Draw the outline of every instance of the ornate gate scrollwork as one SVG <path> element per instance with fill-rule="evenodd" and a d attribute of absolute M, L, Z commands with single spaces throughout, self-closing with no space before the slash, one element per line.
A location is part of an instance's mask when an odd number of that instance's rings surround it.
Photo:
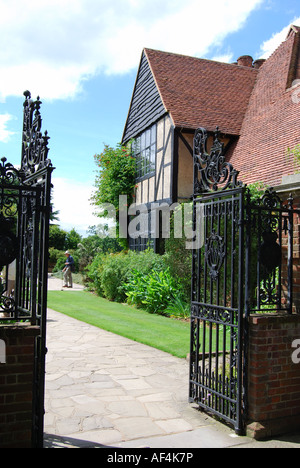
<path fill-rule="evenodd" d="M 218 279 L 219 272 L 223 262 L 225 255 L 225 248 L 224 239 L 213 230 L 205 245 L 205 257 L 207 265 L 209 269 L 209 276 L 214 280 Z"/>
<path fill-rule="evenodd" d="M 46 131 L 42 136 L 41 129 L 42 121 L 40 111 L 41 102 L 39 97 L 34 102 L 29 91 L 24 91 L 25 98 L 23 113 L 22 152 L 20 170 L 15 169 L 4 157 L 0 165 L 0 270 L 1 274 L 0 285 L 0 320 L 3 324 L 7 321 L 26 322 L 39 327 L 40 333 L 36 340 L 35 355 L 35 377 L 33 403 L 34 420 L 33 441 L 34 447 L 43 447 L 44 391 L 45 353 L 47 296 L 49 223 L 51 207 L 50 203 L 52 164 L 48 157 L 48 144 L 49 138 Z"/>
<path fill-rule="evenodd" d="M 243 236 L 243 219 L 242 209 L 245 187 L 237 180 L 238 172 L 225 160 L 224 146 L 220 139 L 220 133 L 218 128 L 214 135 L 210 153 L 206 152 L 208 136 L 205 129 L 200 128 L 195 132 L 194 143 L 194 214 L 199 203 L 202 207 L 203 216 L 204 248 L 193 250 L 192 275 L 191 340 L 190 367 L 190 400 L 197 403 L 200 407 L 216 414 L 234 425 L 237 432 L 242 431 L 242 413 L 243 409 L 242 394 L 242 350 L 241 341 L 243 333 L 241 286 L 242 282 Z"/>
<path fill-rule="evenodd" d="M 237 181 L 238 173 L 229 162 L 225 161 L 224 150 L 224 145 L 221 141 L 219 128 L 217 126 L 214 136 L 213 144 L 209 154 L 207 151 L 207 145 L 208 137 L 207 132 L 203 127 L 196 130 L 194 138 L 194 195 L 199 195 L 207 192 L 219 190 L 225 190 L 228 188 L 242 187 L 242 183 Z"/>
<path fill-rule="evenodd" d="M 237 180 L 238 173 L 225 158 L 224 146 L 220 139 L 219 129 L 210 137 L 212 141 L 210 152 L 207 151 L 208 134 L 205 129 L 199 128 L 194 135 L 194 193 L 193 197 L 194 217 L 194 227 L 200 224 L 195 221 L 197 217 L 197 208 L 201 205 L 201 229 L 204 239 L 204 247 L 195 246 L 192 255 L 191 349 L 190 354 L 190 401 L 196 403 L 203 409 L 216 415 L 232 425 L 239 434 L 243 432 L 247 414 L 248 319 L 251 312 L 270 312 L 283 311 L 292 314 L 293 294 L 292 268 L 293 248 L 293 216 L 294 212 L 291 198 L 285 206 L 273 189 L 267 188 L 260 198 L 252 195 L 250 189 Z"/>

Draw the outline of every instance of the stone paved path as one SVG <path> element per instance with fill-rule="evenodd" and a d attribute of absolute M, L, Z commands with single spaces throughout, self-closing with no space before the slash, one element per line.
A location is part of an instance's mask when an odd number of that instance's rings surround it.
<path fill-rule="evenodd" d="M 300 438 L 285 443 L 277 440 L 267 443 L 254 441 L 246 437 L 237 437 L 231 429 L 200 412 L 192 405 L 188 403 L 188 361 L 174 357 L 169 354 L 105 331 L 71 318 L 52 310 L 48 310 L 45 409 L 45 447 L 57 448 L 62 447 L 168 447 L 195 448 L 218 447 L 250 447 L 287 446 L 291 446 L 293 442 L 299 448 Z M 49 278 L 49 289 L 61 289 L 61 281 Z"/>

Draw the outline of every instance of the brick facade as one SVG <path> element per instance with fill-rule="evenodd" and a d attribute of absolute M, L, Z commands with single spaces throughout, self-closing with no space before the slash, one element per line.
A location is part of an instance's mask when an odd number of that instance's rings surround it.
<path fill-rule="evenodd" d="M 0 404 L 0 448 L 31 448 L 32 442 L 32 421 L 33 417 L 32 412 L 33 384 L 34 356 L 35 338 L 40 332 L 39 327 L 22 325 L 16 326 L 6 326 L 2 325 L 0 328 L 0 340 L 5 343 L 6 359 L 6 363 L 0 363 L 0 383 L 1 387 Z"/>
<path fill-rule="evenodd" d="M 249 357 L 248 390 L 249 416 L 248 435 L 252 436 L 258 440 L 280 434 L 291 432 L 300 427 L 300 363 L 293 362 L 293 344 L 296 340 L 300 340 L 300 315 L 284 315 L 270 314 L 268 315 L 255 315 L 250 317 L 249 340 Z"/>

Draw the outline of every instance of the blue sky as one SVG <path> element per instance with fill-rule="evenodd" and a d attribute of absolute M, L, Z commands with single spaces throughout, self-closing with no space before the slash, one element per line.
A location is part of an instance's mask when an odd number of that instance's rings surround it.
<path fill-rule="evenodd" d="M 14 165 L 20 164 L 23 97 L 23 91 L 30 90 L 33 98 L 40 96 L 42 103 L 43 131 L 47 130 L 49 134 L 50 158 L 56 169 L 53 174 L 53 198 L 55 209 L 60 211 L 60 226 L 67 230 L 74 228 L 84 236 L 89 225 L 99 224 L 101 220 L 93 215 L 94 208 L 89 203 L 94 184 L 96 167 L 93 156 L 102 152 L 105 143 L 114 147 L 121 139 L 129 107 L 139 62 L 143 47 L 156 49 L 227 62 L 233 62 L 241 55 L 250 55 L 255 59 L 263 57 L 267 58 L 286 37 L 290 23 L 300 25 L 300 9 L 299 0 L 213 0 L 207 1 L 195 0 L 114 0 L 0 0 L 0 158 L 5 157 Z"/>

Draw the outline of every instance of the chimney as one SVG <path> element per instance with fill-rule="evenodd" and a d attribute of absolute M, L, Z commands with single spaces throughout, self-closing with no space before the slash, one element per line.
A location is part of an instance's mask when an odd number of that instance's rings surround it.
<path fill-rule="evenodd" d="M 258 59 L 254 61 L 253 65 L 255 69 L 259 69 L 263 64 L 266 60 L 267 59 Z"/>
<path fill-rule="evenodd" d="M 252 57 L 248 55 L 245 55 L 238 58 L 237 61 L 238 66 L 243 66 L 252 68 L 253 60 L 253 58 Z"/>

